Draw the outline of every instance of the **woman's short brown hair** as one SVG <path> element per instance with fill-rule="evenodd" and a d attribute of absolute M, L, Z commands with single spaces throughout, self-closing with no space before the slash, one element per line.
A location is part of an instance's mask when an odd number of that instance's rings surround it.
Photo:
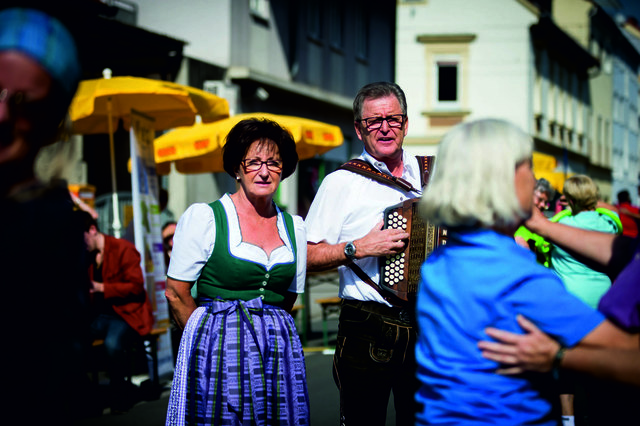
<path fill-rule="evenodd" d="M 227 135 L 223 150 L 223 165 L 224 169 L 231 177 L 235 178 L 241 162 L 252 144 L 257 141 L 264 142 L 273 142 L 277 147 L 283 163 L 282 176 L 283 180 L 295 171 L 297 165 L 298 159 L 295 142 L 290 132 L 281 126 L 277 122 L 263 118 L 251 118 L 240 121 L 236 124 Z"/>

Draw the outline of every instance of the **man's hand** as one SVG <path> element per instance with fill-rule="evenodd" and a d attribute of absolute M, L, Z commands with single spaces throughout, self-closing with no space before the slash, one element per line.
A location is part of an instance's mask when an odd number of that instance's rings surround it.
<path fill-rule="evenodd" d="M 90 293 L 104 293 L 104 284 L 99 282 L 93 281 L 92 282 L 92 288 L 90 289 Z"/>
<path fill-rule="evenodd" d="M 507 365 L 496 372 L 500 374 L 519 374 L 526 370 L 542 372 L 547 372 L 551 370 L 555 355 L 560 347 L 558 343 L 542 332 L 536 326 L 521 315 L 517 315 L 517 320 L 522 329 L 528 333 L 523 335 L 492 328 L 485 329 L 486 334 L 499 342 L 479 341 L 478 346 L 482 351 L 482 355 L 486 358 Z"/>
<path fill-rule="evenodd" d="M 533 208 L 531 217 L 524 223 L 525 227 L 534 233 L 540 234 L 545 225 L 547 225 L 549 221 L 540 210 Z"/>
<path fill-rule="evenodd" d="M 372 256 L 376 257 L 395 254 L 403 250 L 410 236 L 408 233 L 400 229 L 382 229 L 383 222 L 381 221 L 375 225 L 367 235 L 355 241 L 356 249 L 356 257 L 360 258 Z"/>

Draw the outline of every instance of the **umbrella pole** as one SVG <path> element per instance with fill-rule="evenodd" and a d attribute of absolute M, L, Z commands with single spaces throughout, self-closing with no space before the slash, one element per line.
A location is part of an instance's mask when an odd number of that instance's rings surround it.
<path fill-rule="evenodd" d="M 108 120 L 108 125 L 110 148 L 111 171 L 112 189 L 113 222 L 112 226 L 115 238 L 121 238 L 121 229 L 122 227 L 119 216 L 119 205 L 118 201 L 116 177 L 115 159 L 114 138 L 112 120 L 112 109 L 111 98 L 109 98 L 107 102 Z"/>

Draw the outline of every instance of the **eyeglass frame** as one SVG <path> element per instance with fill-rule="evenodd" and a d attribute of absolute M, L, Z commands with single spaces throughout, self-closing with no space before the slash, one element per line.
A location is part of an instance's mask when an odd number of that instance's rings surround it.
<path fill-rule="evenodd" d="M 393 114 L 383 117 L 376 116 L 372 117 L 366 117 L 355 121 L 358 122 L 362 122 L 364 127 L 369 131 L 373 130 L 377 130 L 381 128 L 385 121 L 390 128 L 402 128 L 406 122 L 407 118 L 407 114 Z M 399 126 L 392 126 L 388 119 L 398 116 L 402 117 L 402 119 Z M 380 126 L 372 128 L 371 126 L 366 124 L 366 121 L 371 119 L 376 120 L 380 120 Z"/>
<path fill-rule="evenodd" d="M 274 172 L 281 173 L 283 169 L 283 165 L 284 165 L 282 160 L 269 160 L 263 161 L 256 159 L 243 159 L 240 163 L 243 167 L 246 172 L 256 172 L 261 170 L 263 165 L 265 165 L 268 171 Z M 259 162 L 260 164 L 256 169 L 250 170 L 246 164 L 247 161 Z M 269 166 L 269 162 L 278 163 L 275 170 Z"/>
<path fill-rule="evenodd" d="M 17 116 L 22 116 L 26 118 L 31 118 L 37 114 L 46 115 L 46 110 L 51 104 L 48 98 L 33 100 L 28 100 L 27 97 L 23 91 L 15 91 L 11 95 L 8 88 L 3 88 L 0 92 L 0 104 L 6 104 L 10 117 Z"/>

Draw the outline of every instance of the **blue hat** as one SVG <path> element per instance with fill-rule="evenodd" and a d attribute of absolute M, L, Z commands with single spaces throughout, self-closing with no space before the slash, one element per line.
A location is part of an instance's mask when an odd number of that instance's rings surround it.
<path fill-rule="evenodd" d="M 80 78 L 80 66 L 76 47 L 73 37 L 60 21 L 38 10 L 19 8 L 13 8 L 0 11 L 0 51 L 9 50 L 17 50 L 29 56 L 40 64 L 61 87 L 70 98 L 75 94 Z"/>

